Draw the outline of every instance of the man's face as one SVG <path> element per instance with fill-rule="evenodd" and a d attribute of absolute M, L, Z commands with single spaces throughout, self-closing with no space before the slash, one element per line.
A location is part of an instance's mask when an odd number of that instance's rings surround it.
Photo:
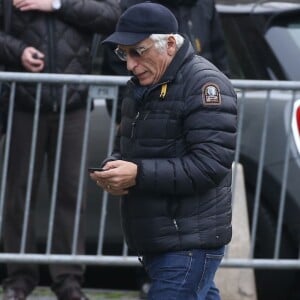
<path fill-rule="evenodd" d="M 127 69 L 133 73 L 138 79 L 140 84 L 141 85 L 145 86 L 154 84 L 158 82 L 166 71 L 166 69 L 172 60 L 175 53 L 176 45 L 174 37 L 170 37 L 171 41 L 167 43 L 166 49 L 157 49 L 153 41 L 149 37 L 136 45 L 128 46 L 119 45 L 116 51 L 116 54 L 119 51 L 123 57 L 127 64 Z"/>

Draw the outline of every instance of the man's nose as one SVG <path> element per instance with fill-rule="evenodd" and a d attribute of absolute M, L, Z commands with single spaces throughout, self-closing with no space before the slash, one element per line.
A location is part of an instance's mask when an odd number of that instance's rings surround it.
<path fill-rule="evenodd" d="M 128 54 L 126 63 L 127 65 L 127 70 L 129 71 L 133 71 L 134 67 L 135 68 L 137 64 L 137 60 L 135 58 L 130 55 L 129 56 Z"/>

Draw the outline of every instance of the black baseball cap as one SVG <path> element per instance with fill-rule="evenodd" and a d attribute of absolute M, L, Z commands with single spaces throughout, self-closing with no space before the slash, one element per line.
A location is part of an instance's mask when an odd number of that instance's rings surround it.
<path fill-rule="evenodd" d="M 147 38 L 152 34 L 163 34 L 178 33 L 178 23 L 176 18 L 170 10 L 164 6 L 156 3 L 145 2 L 143 3 L 137 4 L 130 7 L 122 14 L 116 26 L 116 31 L 104 40 L 102 43 L 111 43 L 123 45 L 134 45 Z"/>

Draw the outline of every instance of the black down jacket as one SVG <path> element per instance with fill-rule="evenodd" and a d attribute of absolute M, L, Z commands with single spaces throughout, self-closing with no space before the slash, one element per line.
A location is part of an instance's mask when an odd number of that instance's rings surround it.
<path fill-rule="evenodd" d="M 94 33 L 109 34 L 114 31 L 116 23 L 120 14 L 120 8 L 117 0 L 105 0 L 101 1 L 89 0 L 62 0 L 62 6 L 58 11 L 46 13 L 34 10 L 25 12 L 12 8 L 11 23 L 9 35 L 0 30 L 0 64 L 4 64 L 7 71 L 26 72 L 21 63 L 21 56 L 24 49 L 29 46 L 33 46 L 45 54 L 45 68 L 42 72 L 49 73 L 84 74 L 89 73 L 91 69 L 91 48 Z M 16 110 L 32 111 L 34 109 L 36 88 L 28 85 L 18 85 L 16 96 Z M 41 111 L 54 111 L 58 110 L 62 90 L 48 86 L 43 88 Z M 71 86 L 69 90 L 67 104 L 67 111 L 85 106 L 86 96 L 86 87 L 80 86 Z"/>
<path fill-rule="evenodd" d="M 202 57 L 196 55 L 190 43 L 186 40 L 169 66 L 160 83 L 148 88 L 140 86 L 134 76 L 128 84 L 128 96 L 124 99 L 122 109 L 122 119 L 111 159 L 121 159 L 134 162 L 138 165 L 137 183 L 121 201 L 122 222 L 128 246 L 140 255 L 150 253 L 197 248 L 215 248 L 227 244 L 231 239 L 232 232 L 231 225 L 231 188 L 232 166 L 236 143 L 237 107 L 235 91 L 228 78 Z"/>

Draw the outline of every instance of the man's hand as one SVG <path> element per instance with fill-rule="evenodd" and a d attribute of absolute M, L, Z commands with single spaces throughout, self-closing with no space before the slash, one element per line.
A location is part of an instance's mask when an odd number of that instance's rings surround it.
<path fill-rule="evenodd" d="M 29 47 L 25 48 L 22 54 L 21 59 L 22 64 L 27 71 L 32 72 L 39 72 L 43 70 L 44 68 L 44 54 L 33 47 Z"/>
<path fill-rule="evenodd" d="M 50 12 L 53 11 L 52 2 L 52 0 L 13 0 L 13 3 L 14 7 L 22 11 L 37 10 L 46 12 Z"/>
<path fill-rule="evenodd" d="M 116 196 L 120 196 L 128 194 L 128 189 L 136 184 L 137 169 L 137 165 L 131 162 L 120 160 L 110 161 L 104 166 L 104 171 L 98 171 L 91 173 L 91 177 L 98 185 L 111 194 Z"/>

